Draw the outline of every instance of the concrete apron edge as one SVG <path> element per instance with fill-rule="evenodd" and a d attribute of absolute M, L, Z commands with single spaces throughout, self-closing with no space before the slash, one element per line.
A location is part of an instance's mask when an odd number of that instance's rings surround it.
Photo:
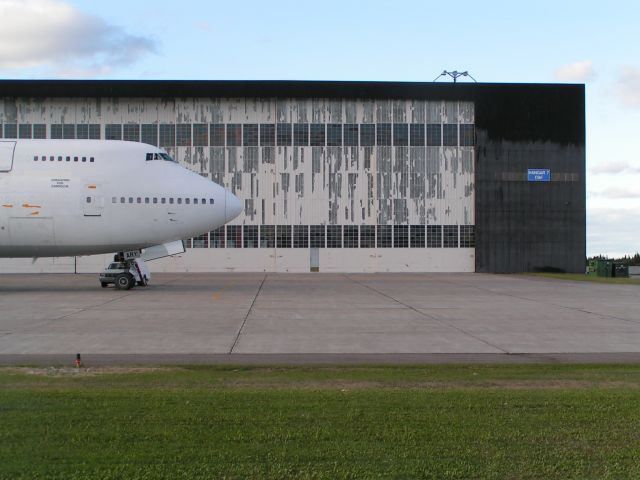
<path fill-rule="evenodd" d="M 575 363 L 587 364 L 592 363 L 640 363 L 640 352 L 597 353 L 442 353 L 402 354 L 90 354 L 82 355 L 81 359 L 83 368 L 113 366 L 158 365 L 331 365 L 426 364 L 480 364 Z M 0 354 L 0 366 L 75 366 L 76 356 L 65 354 Z"/>

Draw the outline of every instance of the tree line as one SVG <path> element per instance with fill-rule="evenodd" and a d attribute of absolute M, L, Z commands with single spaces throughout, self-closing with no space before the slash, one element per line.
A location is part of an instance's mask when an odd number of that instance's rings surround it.
<path fill-rule="evenodd" d="M 602 255 L 593 256 L 587 258 L 587 266 L 590 260 L 611 260 L 622 264 L 626 266 L 640 265 L 640 253 L 636 253 L 632 256 L 628 256 L 626 255 L 622 257 L 616 258 L 610 258 L 606 256 Z"/>

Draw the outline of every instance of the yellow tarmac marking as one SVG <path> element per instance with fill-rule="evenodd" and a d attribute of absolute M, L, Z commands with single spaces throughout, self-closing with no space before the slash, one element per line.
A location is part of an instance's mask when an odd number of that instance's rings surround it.
<path fill-rule="evenodd" d="M 219 300 L 221 296 L 224 291 L 232 285 L 228 284 L 224 286 L 219 290 L 217 291 L 212 294 L 212 299 L 215 300 Z"/>
<path fill-rule="evenodd" d="M 3 204 L 2 206 L 6 208 L 11 208 L 14 206 L 11 204 Z"/>
<path fill-rule="evenodd" d="M 29 215 L 32 216 L 39 215 L 39 212 L 35 211 L 37 212 L 33 212 Z"/>
<path fill-rule="evenodd" d="M 26 203 L 25 202 L 22 206 L 22 207 L 27 208 L 43 208 L 39 205 L 33 205 Z"/>

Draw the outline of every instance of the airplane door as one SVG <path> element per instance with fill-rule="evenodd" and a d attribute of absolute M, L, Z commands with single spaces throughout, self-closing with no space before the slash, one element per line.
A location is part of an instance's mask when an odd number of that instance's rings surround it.
<path fill-rule="evenodd" d="M 101 216 L 104 208 L 104 199 L 99 184 L 87 184 L 85 187 L 82 199 L 84 216 Z"/>
<path fill-rule="evenodd" d="M 12 168 L 13 158 L 16 141 L 0 141 L 0 172 L 9 172 Z"/>

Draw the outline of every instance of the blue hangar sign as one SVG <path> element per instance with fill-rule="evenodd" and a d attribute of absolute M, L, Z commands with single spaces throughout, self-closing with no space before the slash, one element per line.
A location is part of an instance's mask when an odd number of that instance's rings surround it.
<path fill-rule="evenodd" d="M 528 169 L 528 182 L 550 182 L 550 169 Z"/>

